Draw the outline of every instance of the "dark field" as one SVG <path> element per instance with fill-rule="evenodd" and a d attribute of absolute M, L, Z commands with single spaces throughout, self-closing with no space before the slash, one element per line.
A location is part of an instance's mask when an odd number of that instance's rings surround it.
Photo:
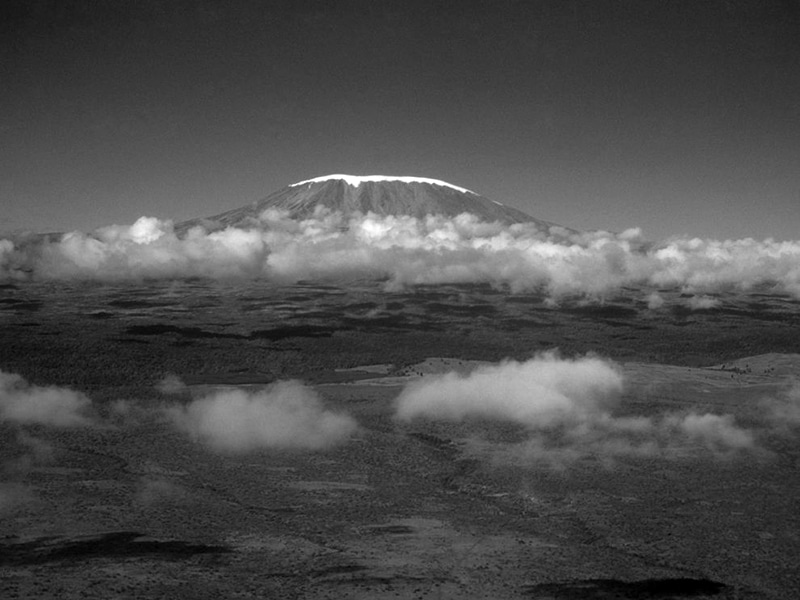
<path fill-rule="evenodd" d="M 554 599 L 791 598 L 800 595 L 800 481 L 800 447 L 793 424 L 765 429 L 760 400 L 785 393 L 800 371 L 800 301 L 765 291 L 713 295 L 716 307 L 694 311 L 679 290 L 658 290 L 666 303 L 660 309 L 647 309 L 647 291 L 630 289 L 600 304 L 569 298 L 554 307 L 535 294 L 515 294 L 482 286 L 432 286 L 388 294 L 371 281 L 336 285 L 186 281 L 131 284 L 51 283 L 0 285 L 0 371 L 19 374 L 33 385 L 70 387 L 92 398 L 95 426 L 74 429 L 0 422 L 0 598 L 540 598 Z M 427 374 L 461 370 L 510 358 L 522 361 L 556 347 L 565 358 L 592 353 L 619 362 L 627 380 L 619 411 L 648 417 L 666 411 L 714 411 L 758 432 L 756 448 L 722 455 L 697 446 L 666 454 L 616 456 L 611 461 L 587 452 L 556 466 L 515 453 L 528 434 L 519 424 L 476 419 L 456 423 L 419 419 L 408 422 L 393 420 L 395 399 L 405 384 Z M 162 408 L 229 387 L 250 390 L 287 378 L 315 386 L 327 407 L 353 416 L 360 428 L 347 442 L 325 450 L 264 449 L 235 454 L 216 452 L 176 430 L 162 415 Z M 168 373 L 178 376 L 188 387 L 172 397 L 156 388 Z"/>

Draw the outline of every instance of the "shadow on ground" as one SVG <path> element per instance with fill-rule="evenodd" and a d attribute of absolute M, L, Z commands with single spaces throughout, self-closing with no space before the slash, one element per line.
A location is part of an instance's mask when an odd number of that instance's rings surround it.
<path fill-rule="evenodd" d="M 119 531 L 104 534 L 75 538 L 44 537 L 29 541 L 14 543 L 5 543 L 0 545 L 0 565 L 12 565 L 39 564 L 52 562 L 104 558 L 142 557 L 148 555 L 156 555 L 165 559 L 186 558 L 199 554 L 224 553 L 231 552 L 230 548 L 224 546 L 197 544 L 176 540 L 163 541 L 143 538 L 143 534 L 130 531 Z"/>

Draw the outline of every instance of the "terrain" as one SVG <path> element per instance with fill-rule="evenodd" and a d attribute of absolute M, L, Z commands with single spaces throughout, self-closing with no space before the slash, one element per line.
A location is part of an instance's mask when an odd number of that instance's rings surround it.
<path fill-rule="evenodd" d="M 664 305 L 648 309 L 645 290 L 628 288 L 601 303 L 566 297 L 556 305 L 536 293 L 516 293 L 483 285 L 438 285 L 388 292 L 375 281 L 274 283 L 190 279 L 122 283 L 46 282 L 4 283 L 0 290 L 0 371 L 18 374 L 32 385 L 69 387 L 91 398 L 92 426 L 67 428 L 0 422 L 1 493 L 0 594 L 4 598 L 278 597 L 283 598 L 793 598 L 800 590 L 796 564 L 800 551 L 799 450 L 795 428 L 764 425 L 765 399 L 783 397 L 800 374 L 800 301 L 769 290 L 714 294 L 714 307 L 693 310 L 681 289 L 659 289 Z M 617 413 L 645 418 L 691 410 L 726 414 L 757 437 L 754 447 L 725 453 L 696 444 L 662 452 L 603 455 L 590 451 L 550 463 L 522 450 L 530 432 L 517 423 L 475 417 L 453 422 L 423 418 L 406 421 L 395 418 L 396 399 L 408 385 L 446 372 L 468 373 L 510 358 L 521 362 L 556 347 L 564 358 L 596 354 L 616 364 L 626 380 Z M 220 390 L 257 390 L 279 380 L 301 380 L 319 394 L 327 408 L 352 415 L 359 428 L 347 441 L 322 450 L 267 448 L 241 453 L 219 452 L 177 430 L 163 415 L 164 406 L 184 405 Z M 162 384 L 168 374 L 183 383 L 171 392 Z"/>

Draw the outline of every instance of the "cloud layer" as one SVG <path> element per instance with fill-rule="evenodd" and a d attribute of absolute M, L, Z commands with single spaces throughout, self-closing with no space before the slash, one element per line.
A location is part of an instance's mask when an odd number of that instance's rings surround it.
<path fill-rule="evenodd" d="M 507 361 L 495 366 L 482 366 L 467 376 L 456 373 L 425 377 L 407 386 L 397 399 L 397 417 L 402 420 L 424 417 L 456 421 L 469 417 L 497 419 L 512 421 L 534 428 L 548 427 L 564 423 L 579 423 L 603 413 L 616 399 L 622 390 L 622 376 L 612 364 L 597 358 L 587 357 L 574 360 L 562 359 L 553 353 L 547 353 L 525 362 Z"/>
<path fill-rule="evenodd" d="M 454 373 L 425 377 L 407 386 L 396 401 L 396 418 L 406 421 L 418 418 L 452 421 L 474 418 L 505 421 L 520 424 L 528 430 L 524 442 L 493 447 L 491 453 L 500 460 L 530 465 L 540 464 L 562 468 L 576 461 L 589 458 L 611 466 L 616 459 L 626 456 L 676 458 L 696 455 L 700 452 L 717 457 L 725 457 L 757 448 L 755 434 L 737 425 L 733 416 L 691 412 L 662 414 L 653 416 L 618 416 L 614 414 L 623 389 L 623 379 L 620 369 L 610 362 L 594 357 L 563 359 L 552 353 L 545 353 L 523 363 L 508 361 L 479 369 L 468 375 Z M 473 441 L 472 450 L 486 451 L 486 443 Z"/>
<path fill-rule="evenodd" d="M 760 407 L 762 410 L 762 416 L 772 423 L 777 430 L 787 433 L 791 433 L 795 429 L 800 427 L 800 382 L 793 381 L 790 387 L 781 394 L 773 397 L 764 398 L 760 403 Z"/>
<path fill-rule="evenodd" d="M 543 290 L 553 297 L 572 293 L 601 296 L 629 284 L 647 284 L 658 287 L 679 287 L 698 293 L 765 286 L 800 297 L 800 241 L 712 240 L 676 238 L 655 246 L 646 243 L 637 229 L 617 234 L 602 232 L 576 234 L 554 226 L 545 232 L 530 224 L 518 224 L 508 227 L 480 222 L 467 213 L 454 219 L 432 216 L 428 218 L 359 216 L 346 220 L 338 213 L 317 212 L 314 218 L 296 222 L 277 212 L 267 210 L 253 229 L 229 229 L 208 233 L 198 226 L 179 239 L 170 222 L 144 216 L 132 225 L 103 227 L 89 235 L 73 231 L 58 241 L 40 243 L 30 239 L 0 240 L 0 278 L 79 279 L 109 280 L 198 276 L 218 277 L 261 277 L 278 281 L 334 277 L 373 276 L 387 278 L 389 289 L 418 284 L 479 282 L 509 286 L 513 291 Z"/>
<path fill-rule="evenodd" d="M 59 427 L 76 427 L 92 425 L 89 417 L 90 399 L 81 393 L 65 388 L 53 386 L 42 387 L 28 384 L 20 375 L 0 372 L 0 421 L 22 424 L 38 424 Z"/>
<path fill-rule="evenodd" d="M 351 417 L 325 410 L 318 395 L 311 389 L 296 381 L 278 382 L 263 390 L 252 393 L 240 390 L 222 391 L 194 401 L 184 407 L 174 407 L 168 410 L 168 414 L 178 428 L 216 451 L 235 453 L 274 448 L 323 449 L 344 442 L 357 430 L 357 424 Z"/>

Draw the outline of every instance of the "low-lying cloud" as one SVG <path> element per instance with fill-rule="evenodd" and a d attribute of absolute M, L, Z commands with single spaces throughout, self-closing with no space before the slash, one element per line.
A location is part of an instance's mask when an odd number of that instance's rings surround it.
<path fill-rule="evenodd" d="M 592 459 L 610 466 L 621 457 L 649 457 L 676 458 L 694 456 L 701 453 L 719 458 L 726 458 L 745 451 L 757 450 L 755 433 L 737 425 L 733 416 L 707 413 L 675 412 L 652 416 L 615 416 L 624 385 L 622 371 L 611 362 L 595 357 L 563 359 L 554 353 L 544 353 L 523 363 L 511 361 L 481 368 L 467 375 L 455 373 L 425 377 L 406 386 L 396 401 L 396 417 L 403 421 L 418 419 L 457 421 L 468 419 L 486 419 L 516 423 L 526 428 L 525 441 L 492 447 L 491 454 L 495 459 L 529 465 L 541 464 L 562 469 L 578 460 Z M 473 440 L 470 446 L 475 453 L 486 451 L 487 443 Z"/>
<path fill-rule="evenodd" d="M 670 414 L 651 417 L 615 417 L 608 414 L 597 420 L 583 423 L 581 427 L 565 427 L 553 429 L 542 429 L 532 432 L 524 441 L 502 446 L 492 446 L 480 440 L 470 440 L 466 452 L 481 456 L 487 456 L 498 463 L 525 466 L 541 466 L 558 470 L 566 469 L 578 462 L 598 463 L 606 468 L 613 468 L 619 460 L 634 458 L 654 458 L 670 460 L 683 460 L 704 457 L 719 460 L 728 460 L 746 453 L 761 453 L 755 433 L 737 425 L 732 415 L 700 414 L 692 412 L 686 414 Z"/>
<path fill-rule="evenodd" d="M 687 304 L 690 310 L 709 310 L 718 307 L 721 303 L 720 299 L 707 296 L 694 296 L 688 299 Z"/>
<path fill-rule="evenodd" d="M 220 452 L 237 453 L 274 448 L 321 449 L 345 442 L 358 428 L 356 423 L 349 415 L 335 413 L 324 408 L 318 393 L 295 380 L 277 383 L 263 390 L 251 393 L 241 390 L 230 390 L 218 392 L 192 402 L 186 406 L 169 408 L 168 414 L 178 428 L 199 441 Z"/>
<path fill-rule="evenodd" d="M 482 367 L 467 375 L 456 373 L 425 377 L 407 386 L 401 393 L 396 402 L 396 415 L 401 421 L 421 417 L 457 421 L 470 417 L 498 419 L 516 422 L 532 428 L 548 427 L 568 423 L 577 423 L 592 419 L 603 413 L 615 402 L 622 390 L 622 376 L 612 363 L 593 357 L 586 357 L 573 360 L 560 358 L 554 353 L 545 353 L 525 362 L 507 361 L 495 366 Z"/>
<path fill-rule="evenodd" d="M 601 297 L 627 285 L 641 284 L 656 287 L 676 287 L 699 294 L 767 286 L 800 298 L 800 241 L 672 239 L 657 245 L 647 243 L 636 228 L 619 234 L 603 232 L 574 233 L 555 227 L 543 231 L 532 224 L 487 224 L 466 213 L 454 219 L 435 215 L 424 218 L 360 215 L 348 219 L 320 210 L 311 218 L 297 222 L 276 211 L 267 211 L 251 229 L 227 229 L 210 233 L 198 226 L 179 238 L 170 222 L 144 216 L 130 226 L 109 226 L 88 234 L 71 232 L 58 241 L 0 240 L 0 279 L 83 279 L 108 280 L 202 276 L 219 278 L 258 277 L 284 282 L 313 278 L 385 277 L 388 290 L 421 284 L 482 282 L 509 287 L 513 291 L 544 290 L 551 298 L 573 293 Z M 698 300 L 696 308 L 710 308 L 709 301 Z M 647 302 L 655 307 L 660 301 L 652 295 Z"/>
<path fill-rule="evenodd" d="M 91 425 L 92 421 L 90 417 L 91 400 L 82 393 L 66 388 L 51 386 L 43 387 L 29 384 L 21 376 L 0 371 L 0 422 L 7 422 L 19 424 L 36 424 L 57 427 L 79 427 Z"/>
<path fill-rule="evenodd" d="M 176 374 L 168 373 L 156 384 L 156 389 L 163 394 L 168 395 L 176 395 L 184 393 L 188 389 L 186 385 Z"/>
<path fill-rule="evenodd" d="M 762 414 L 776 429 L 791 432 L 800 426 L 800 382 L 794 380 L 789 387 L 780 394 L 762 399 L 760 406 L 763 411 Z"/>

